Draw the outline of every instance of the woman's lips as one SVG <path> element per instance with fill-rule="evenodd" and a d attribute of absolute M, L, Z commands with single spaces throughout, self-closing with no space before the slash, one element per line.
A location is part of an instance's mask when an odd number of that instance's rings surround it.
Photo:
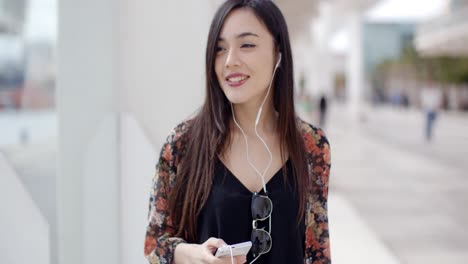
<path fill-rule="evenodd" d="M 244 83 L 251 77 L 246 75 L 240 74 L 231 74 L 233 75 L 229 75 L 226 79 L 227 84 L 232 87 L 238 87 L 244 84 Z"/>

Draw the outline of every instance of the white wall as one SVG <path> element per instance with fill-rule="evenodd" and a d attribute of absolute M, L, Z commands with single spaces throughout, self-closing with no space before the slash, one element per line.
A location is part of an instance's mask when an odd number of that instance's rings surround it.
<path fill-rule="evenodd" d="M 32 259 L 34 263 L 41 264 L 49 264 L 49 226 L 45 218 L 41 213 L 34 201 L 13 170 L 8 164 L 4 156 L 0 152 L 0 210 L 1 214 L 0 219 L 0 263 L 30 263 Z"/>
<path fill-rule="evenodd" d="M 143 253 L 143 244 L 147 221 L 150 189 L 151 185 L 151 179 L 155 172 L 155 165 L 159 152 L 155 151 L 149 140 L 144 134 L 140 125 L 134 117 L 128 114 L 124 114 L 121 118 L 121 141 L 120 149 L 121 157 L 120 170 L 121 174 L 120 187 L 121 196 L 120 199 L 121 210 L 120 215 L 122 227 L 121 248 L 125 250 L 122 251 L 122 263 L 146 263 Z"/>
<path fill-rule="evenodd" d="M 119 54 L 119 72 L 118 76 L 120 85 L 119 100 L 122 115 L 120 121 L 120 166 L 122 239 L 121 237 L 122 263 L 141 263 L 146 261 L 143 257 L 143 245 L 148 206 L 149 190 L 161 146 L 171 128 L 194 112 L 201 105 L 204 94 L 204 59 L 206 43 L 210 20 L 213 12 L 211 1 L 187 1 L 182 2 L 154 1 L 146 1 L 141 4 L 136 4 L 131 1 L 123 1 L 119 9 L 119 17 L 125 18 L 118 21 L 119 50 L 123 53 Z"/>
<path fill-rule="evenodd" d="M 120 7 L 120 17 L 125 18 L 118 21 L 118 43 L 121 53 L 119 57 L 120 71 L 118 75 L 121 89 L 120 98 L 121 106 L 123 111 L 132 113 L 139 122 L 155 147 L 159 148 L 170 129 L 183 119 L 193 113 L 200 105 L 204 96 L 205 51 L 209 25 L 213 12 L 212 1 L 157 1 L 153 0 L 141 1 L 137 4 L 131 0 L 123 1 Z"/>
<path fill-rule="evenodd" d="M 75 264 L 102 263 L 147 263 L 143 256 L 143 249 L 149 190 L 159 149 L 171 128 L 196 110 L 201 103 L 204 95 L 204 58 L 206 39 L 214 5 L 213 0 L 195 1 L 177 1 L 147 0 L 135 2 L 128 0 L 116 1 L 64 0 L 59 3 L 58 63 L 59 159 L 59 170 L 57 182 L 58 220 L 58 247 L 59 263 Z"/>

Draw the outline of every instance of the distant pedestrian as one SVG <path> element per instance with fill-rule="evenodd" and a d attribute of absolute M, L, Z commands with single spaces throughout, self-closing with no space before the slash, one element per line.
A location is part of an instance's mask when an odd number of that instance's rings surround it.
<path fill-rule="evenodd" d="M 319 102 L 319 125 L 322 129 L 325 125 L 326 116 L 327 110 L 327 100 L 325 95 L 322 95 Z"/>
<path fill-rule="evenodd" d="M 401 94 L 401 106 L 405 108 L 408 108 L 410 104 L 409 100 L 409 96 L 408 95 L 404 90 Z"/>
<path fill-rule="evenodd" d="M 24 145 L 28 144 L 29 140 L 29 134 L 27 129 L 26 128 L 22 128 L 19 134 L 19 139 L 21 144 Z"/>
<path fill-rule="evenodd" d="M 425 137 L 427 141 L 431 141 L 433 134 L 434 124 L 437 117 L 437 113 L 441 106 L 442 100 L 442 96 L 441 89 L 435 85 L 434 81 L 429 81 L 426 86 L 422 89 L 421 96 L 421 101 L 426 120 L 425 125 Z"/>

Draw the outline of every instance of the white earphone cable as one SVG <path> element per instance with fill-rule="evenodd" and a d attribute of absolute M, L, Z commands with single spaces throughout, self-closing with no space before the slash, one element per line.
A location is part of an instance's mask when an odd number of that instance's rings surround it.
<path fill-rule="evenodd" d="M 240 130 L 243 135 L 244 139 L 246 144 L 247 160 L 249 164 L 254 170 L 260 178 L 261 178 L 264 190 L 266 193 L 266 187 L 264 179 L 262 175 L 258 169 L 255 166 L 250 159 L 249 150 L 249 146 L 247 137 L 244 131 L 240 125 L 238 123 L 235 117 L 234 110 L 231 102 L 231 106 L 233 117 L 233 119 L 236 125 Z"/>
<path fill-rule="evenodd" d="M 231 263 L 234 264 L 234 258 L 232 248 L 233 247 L 229 245 L 230 252 L 231 258 Z"/>
<path fill-rule="evenodd" d="M 247 160 L 249 164 L 254 170 L 261 179 L 264 192 L 267 192 L 265 180 L 265 176 L 272 163 L 273 157 L 272 153 L 269 148 L 265 141 L 259 134 L 257 128 L 262 112 L 263 106 L 265 103 L 271 89 L 271 87 L 277 68 L 278 69 L 280 58 L 274 69 L 269 85 L 267 92 L 261 104 L 256 117 L 254 129 L 256 135 L 261 141 L 265 147 L 269 155 L 269 162 L 262 173 L 257 169 L 250 159 L 249 150 L 248 140 L 246 135 L 244 131 L 236 120 L 234 110 L 231 102 L 231 109 L 233 117 L 233 121 L 240 130 L 245 140 L 246 146 L 247 156 Z"/>
<path fill-rule="evenodd" d="M 257 128 L 262 112 L 263 107 L 268 97 L 275 74 L 281 60 L 281 54 L 280 52 L 278 61 L 275 66 L 269 85 L 267 92 L 261 104 L 256 117 L 255 124 L 254 128 L 256 136 L 260 139 L 269 154 L 269 162 L 266 167 L 262 173 L 257 169 L 250 159 L 249 150 L 248 140 L 246 135 L 244 131 L 236 120 L 233 105 L 232 103 L 230 104 L 234 122 L 239 129 L 243 135 L 246 145 L 247 156 L 247 160 L 249 164 L 254 170 L 261 179 L 264 192 L 267 193 L 265 178 L 266 173 L 270 167 L 272 163 L 273 157 L 272 153 L 269 148 L 265 141 L 259 134 Z M 231 260 L 232 264 L 234 263 L 234 260 L 232 251 L 232 247 L 230 247 L 231 251 Z M 271 233 L 271 214 L 269 220 L 269 230 Z M 250 264 L 254 263 L 260 256 L 259 255 L 253 259 Z"/>

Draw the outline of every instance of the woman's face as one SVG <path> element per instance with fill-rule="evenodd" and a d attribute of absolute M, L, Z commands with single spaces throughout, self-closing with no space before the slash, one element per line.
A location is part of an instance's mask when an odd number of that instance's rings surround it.
<path fill-rule="evenodd" d="M 275 49 L 273 38 L 267 29 L 250 9 L 242 8 L 231 12 L 226 19 L 220 33 L 217 46 L 217 52 L 215 62 L 215 71 L 220 85 L 222 89 L 229 101 L 235 104 L 250 104 L 259 105 L 264 98 L 267 89 L 271 79 L 276 58 Z M 270 96 L 273 92 L 274 91 L 270 91 Z"/>

